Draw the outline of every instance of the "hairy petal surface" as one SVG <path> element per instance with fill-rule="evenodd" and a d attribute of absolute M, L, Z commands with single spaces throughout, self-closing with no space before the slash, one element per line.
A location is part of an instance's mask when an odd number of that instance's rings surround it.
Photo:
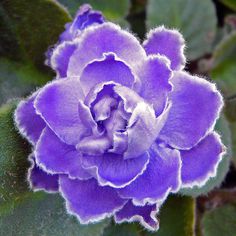
<path fill-rule="evenodd" d="M 104 187 L 98 186 L 96 179 L 85 180 L 85 181 L 69 179 L 66 175 L 61 175 L 59 178 L 60 191 L 65 199 L 68 212 L 74 215 L 79 219 L 80 223 L 85 223 L 96 222 L 101 220 L 114 214 L 117 210 L 121 209 L 126 202 L 126 200 L 120 198 L 115 190 L 109 187 Z"/>
<path fill-rule="evenodd" d="M 57 74 L 57 78 L 63 78 L 67 76 L 67 71 L 70 58 L 76 48 L 76 44 L 73 42 L 69 42 L 65 41 L 56 47 L 52 52 L 51 58 L 50 65 L 56 72 Z"/>
<path fill-rule="evenodd" d="M 31 166 L 28 172 L 28 180 L 30 184 L 30 187 L 35 191 L 43 190 L 49 192 L 57 192 L 58 190 L 58 175 L 56 174 L 50 174 L 44 171 L 38 166 L 36 165 L 34 157 L 32 155 L 29 157 L 30 163 L 31 161 Z"/>
<path fill-rule="evenodd" d="M 52 82 L 45 86 L 40 92 L 35 101 L 35 106 L 38 114 L 40 114 L 47 124 L 58 136 L 61 140 L 68 144 L 75 145 L 80 141 L 81 136 L 89 132 L 87 128 L 82 124 L 81 119 L 79 115 L 78 108 L 79 101 L 84 98 L 83 92 L 82 91 L 78 80 L 74 79 L 60 79 Z"/>
<path fill-rule="evenodd" d="M 21 101 L 18 106 L 15 112 L 15 120 L 16 124 L 20 131 L 22 135 L 30 141 L 33 145 L 36 143 L 40 136 L 43 129 L 44 129 L 46 125 L 42 118 L 37 114 L 36 115 L 36 111 L 34 107 L 34 101 L 38 93 L 39 92 L 35 92 L 35 93 L 25 100 Z"/>
<path fill-rule="evenodd" d="M 93 11 L 90 5 L 88 4 L 83 4 L 78 11 L 72 23 L 70 23 L 66 24 L 66 30 L 60 35 L 59 40 L 61 42 L 66 41 L 70 41 L 77 37 L 81 31 L 90 26 L 94 24 L 102 24 L 104 21 L 104 19 L 101 13 L 97 11 Z"/>
<path fill-rule="evenodd" d="M 114 218 L 116 223 L 131 222 L 138 222 L 143 226 L 149 230 L 154 231 L 158 230 L 159 226 L 159 223 L 156 216 L 158 209 L 156 205 L 155 205 L 135 206 L 132 202 L 130 199 L 121 210 L 116 213 Z"/>
<path fill-rule="evenodd" d="M 142 85 L 140 93 L 141 96 L 151 104 L 153 105 L 156 115 L 158 115 L 162 112 L 166 105 L 167 101 L 167 96 L 170 91 L 171 91 L 172 87 L 169 81 L 172 75 L 171 69 L 169 67 L 169 60 L 165 57 L 158 55 L 154 55 L 156 56 L 149 56 L 140 67 L 138 71 L 138 77 L 140 78 Z"/>
<path fill-rule="evenodd" d="M 136 205 L 144 205 L 148 203 L 154 204 L 158 202 L 162 202 L 167 196 L 171 192 L 176 192 L 179 190 L 181 182 L 180 178 L 181 164 L 181 160 L 179 152 L 175 150 L 160 146 L 160 145 L 154 144 L 149 151 L 150 156 L 150 160 L 145 172 L 129 185 L 119 190 L 118 191 L 121 197 L 126 198 L 132 198 L 133 203 Z"/>
<path fill-rule="evenodd" d="M 81 163 L 81 159 L 80 161 L 81 156 L 74 146 L 63 143 L 54 133 L 54 132 L 47 127 L 43 132 L 36 146 L 35 152 L 35 156 L 37 164 L 46 171 L 51 173 L 55 173 L 60 174 L 58 173 L 67 174 L 72 178 L 87 179 L 91 177 L 91 176 L 87 171 L 82 168 Z"/>
<path fill-rule="evenodd" d="M 153 54 L 159 54 L 164 55 L 170 59 L 171 65 L 171 69 L 174 70 L 180 70 L 184 68 L 186 61 L 184 54 L 184 42 L 185 44 L 183 37 L 177 30 L 172 30 L 164 28 L 166 27 L 161 26 L 154 29 L 149 32 L 147 36 L 147 40 L 144 43 L 144 47 L 148 55 Z"/>
<path fill-rule="evenodd" d="M 156 118 L 155 113 L 152 107 L 145 103 L 138 103 L 132 114 L 127 128 L 128 140 L 128 148 L 124 154 L 124 158 L 132 158 L 137 157 L 149 149 L 150 147 L 156 139 L 160 131 L 164 125 L 166 121 L 169 112 L 170 104 L 166 109 L 160 116 Z"/>
<path fill-rule="evenodd" d="M 149 156 L 147 152 L 137 158 L 134 158 L 126 160 L 123 159 L 122 155 L 119 155 L 111 153 L 107 153 L 101 156 L 82 156 L 82 163 L 83 167 L 87 169 L 92 174 L 96 177 L 100 185 L 105 186 L 107 185 L 116 188 L 120 188 L 125 186 L 129 184 L 140 175 L 144 172 L 149 161 Z"/>
<path fill-rule="evenodd" d="M 218 165 L 220 162 L 224 153 L 225 153 L 225 149 L 222 143 L 218 134 L 216 133 L 211 133 L 202 140 L 195 146 L 189 150 L 185 150 L 181 151 L 182 167 L 181 175 L 182 183 L 182 187 L 192 187 L 196 185 L 199 186 L 203 186 L 207 181 L 210 177 L 214 177 L 216 174 Z"/>
<path fill-rule="evenodd" d="M 91 88 L 100 83 L 105 82 L 112 81 L 123 85 L 131 88 L 135 80 L 134 76 L 130 68 L 113 53 L 106 53 L 108 54 L 104 54 L 103 58 L 99 60 L 95 60 L 88 64 L 83 71 L 81 76 L 80 79 L 81 86 L 85 94 L 89 92 Z"/>
<path fill-rule="evenodd" d="M 171 82 L 173 83 L 173 92 L 171 92 L 170 97 L 172 104 L 169 115 L 164 127 L 161 131 L 160 138 L 173 147 L 179 149 L 189 149 L 195 145 L 214 128 L 215 123 L 218 117 L 223 105 L 222 97 L 215 87 L 215 85 L 203 79 L 196 76 L 192 76 L 185 72 L 176 72 Z"/>
<path fill-rule="evenodd" d="M 103 58 L 103 54 L 111 52 L 115 53 L 120 59 L 124 61 L 132 67 L 130 68 L 134 68 L 145 58 L 146 54 L 144 50 L 135 37 L 131 34 L 123 30 L 118 26 L 112 23 L 103 23 L 103 24 L 85 29 L 77 41 L 77 49 L 73 54 L 70 60 L 68 70 L 68 76 L 80 76 L 85 66 L 89 63 L 94 60 Z"/>

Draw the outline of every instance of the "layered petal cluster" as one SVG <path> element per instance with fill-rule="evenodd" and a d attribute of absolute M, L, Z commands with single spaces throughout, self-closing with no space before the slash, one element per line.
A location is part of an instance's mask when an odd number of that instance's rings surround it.
<path fill-rule="evenodd" d="M 50 192 L 60 192 L 66 202 L 67 211 L 77 217 L 81 223 L 95 222 L 113 215 L 116 222 L 138 221 L 146 228 L 154 231 L 158 229 L 157 213 L 160 206 L 170 193 L 178 192 L 180 188 L 204 185 L 207 180 L 215 175 L 225 149 L 219 136 L 213 129 L 223 105 L 222 97 L 213 84 L 202 78 L 191 75 L 183 70 L 185 63 L 183 37 L 177 31 L 159 27 L 151 31 L 142 46 L 132 34 L 109 22 L 105 22 L 101 14 L 92 10 L 87 4 L 80 9 L 73 22 L 68 24 L 58 43 L 51 51 L 48 61 L 57 74 L 57 78 L 40 89 L 19 104 L 15 114 L 15 121 L 20 131 L 34 146 L 30 159 L 32 164 L 28 176 L 31 187 L 35 190 L 44 190 Z"/>

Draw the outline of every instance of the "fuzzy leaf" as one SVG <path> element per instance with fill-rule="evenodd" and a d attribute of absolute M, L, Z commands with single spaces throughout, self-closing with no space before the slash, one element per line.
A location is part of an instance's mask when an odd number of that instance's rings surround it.
<path fill-rule="evenodd" d="M 22 139 L 16 130 L 14 126 L 13 113 L 16 107 L 17 102 L 13 102 L 0 108 L 0 164 L 0 204 L 1 208 L 5 204 L 10 202 L 11 206 L 8 207 L 13 207 L 15 201 L 28 192 L 28 185 L 26 179 L 26 174 L 29 167 L 29 162 L 27 161 L 27 157 L 30 152 L 30 149 L 26 141 Z"/>
<path fill-rule="evenodd" d="M 65 205 L 61 196 L 56 194 L 48 194 L 41 192 L 36 193 L 32 193 L 29 195 L 22 201 L 18 203 L 18 207 L 13 210 L 12 212 L 3 214 L 0 218 L 0 235 L 6 235 L 29 236 L 35 235 L 52 236 L 52 235 L 63 236 L 67 235 L 74 236 L 98 236 L 102 235 L 103 229 L 108 224 L 108 220 L 96 224 L 84 225 L 80 225 L 76 218 L 71 216 L 66 213 Z"/>
<path fill-rule="evenodd" d="M 129 223 L 115 224 L 113 221 L 104 231 L 103 236 L 122 236 L 120 235 L 129 236 L 137 236 L 139 235 L 139 231 L 145 231 L 137 224 L 139 223 Z"/>
<path fill-rule="evenodd" d="M 51 79 L 46 75 L 43 74 L 39 71 L 31 64 L 27 62 L 23 63 L 19 63 L 14 61 L 7 60 L 9 59 L 0 58 L 0 105 L 6 102 L 10 99 L 25 96 L 29 94 L 30 92 L 34 91 L 36 87 L 41 86 Z"/>
<path fill-rule="evenodd" d="M 168 197 L 167 201 L 165 202 L 160 210 L 160 214 L 158 217 L 160 220 L 160 229 L 156 232 L 158 233 L 151 234 L 147 234 L 147 236 L 174 236 L 178 235 L 185 236 L 193 236 L 194 234 L 195 216 L 195 201 L 193 198 L 189 197 L 184 197 L 176 195 L 173 195 Z"/>
<path fill-rule="evenodd" d="M 231 96 L 236 94 L 236 86 L 235 79 L 236 69 L 235 65 L 236 55 L 236 32 L 234 31 L 229 35 L 219 44 L 214 52 L 213 57 L 213 69 L 211 73 L 212 79 L 216 80 L 222 91 L 225 95 L 227 97 Z"/>
<path fill-rule="evenodd" d="M 236 234 L 236 206 L 234 205 L 224 205 L 224 206 L 217 208 L 205 213 L 202 219 L 202 223 L 203 233 L 204 236 L 221 236 L 225 235 L 230 236 L 235 236 Z"/>
<path fill-rule="evenodd" d="M 42 66 L 45 59 L 45 53 L 48 47 L 53 44 L 57 42 L 59 34 L 64 30 L 64 24 L 71 20 L 67 12 L 56 1 L 52 0 L 9 0 L 2 0 L 1 3 L 4 10 L 7 18 L 10 22 L 9 23 L 15 31 L 19 43 L 23 48 L 26 54 L 32 61 L 38 65 Z"/>
<path fill-rule="evenodd" d="M 236 11 L 236 1 L 234 0 L 219 0 L 228 7 L 235 11 Z"/>
<path fill-rule="evenodd" d="M 167 1 L 165 0 L 149 0 L 147 8 L 147 25 L 148 29 L 157 27 L 164 24 L 166 27 L 179 29 L 183 35 L 187 43 L 187 57 L 189 60 L 193 60 L 211 51 L 212 45 L 215 35 L 217 22 L 214 4 L 211 0 L 178 0 L 180 1 L 172 0 Z"/>

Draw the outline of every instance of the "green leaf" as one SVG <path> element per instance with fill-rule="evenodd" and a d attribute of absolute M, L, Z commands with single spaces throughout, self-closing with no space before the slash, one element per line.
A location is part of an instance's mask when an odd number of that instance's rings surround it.
<path fill-rule="evenodd" d="M 231 96 L 235 94 L 236 94 L 236 86 L 235 79 L 236 69 L 235 65 L 236 57 L 236 32 L 234 31 L 224 39 L 217 47 L 213 54 L 213 68 L 211 74 L 212 79 L 216 80 L 222 91 L 225 95 L 227 97 Z"/>
<path fill-rule="evenodd" d="M 68 235 L 71 236 L 98 236 L 102 235 L 103 230 L 107 225 L 109 221 L 107 220 L 100 223 L 87 225 L 80 225 L 77 219 L 71 216 L 66 213 L 65 205 L 61 196 L 57 194 L 46 194 L 42 192 L 32 193 L 19 203 L 17 208 L 15 208 L 12 212 L 3 214 L 0 218 L 0 235 L 6 235 L 29 236 L 34 235 L 53 236 L 51 235 L 62 236 Z"/>
<path fill-rule="evenodd" d="M 129 223 L 115 224 L 113 221 L 104 231 L 103 236 L 122 236 L 120 235 L 129 236 L 138 236 L 140 231 L 144 231 L 138 223 Z"/>
<path fill-rule="evenodd" d="M 182 197 L 177 195 L 173 195 L 168 197 L 167 201 L 165 202 L 160 210 L 160 214 L 158 217 L 160 221 L 160 229 L 155 233 L 151 234 L 147 234 L 147 236 L 152 236 L 150 235 L 157 236 L 193 236 L 194 234 L 195 216 L 195 201 L 193 198 L 189 197 Z"/>
<path fill-rule="evenodd" d="M 160 25 L 165 25 L 166 27 L 179 29 L 183 35 L 186 41 L 187 46 L 186 50 L 188 59 L 191 60 L 198 58 L 211 51 L 214 38 L 216 32 L 216 28 L 217 22 L 214 4 L 211 0 L 177 0 L 179 1 L 173 0 L 148 0 L 149 3 L 147 7 L 147 23 L 148 29 L 154 28 Z"/>
<path fill-rule="evenodd" d="M 36 69 L 33 65 L 27 62 L 23 63 L 20 63 L 1 58 L 0 59 L 0 104 L 2 104 L 6 102 L 10 99 L 27 95 L 32 91 L 36 89 L 36 87 L 41 86 L 51 79 L 50 78 Z"/>
<path fill-rule="evenodd" d="M 230 125 L 230 127 L 232 135 L 232 160 L 235 166 L 236 166 L 236 122 L 231 122 Z"/>
<path fill-rule="evenodd" d="M 0 33 L 1 31 L 0 38 L 0 55 L 2 56 L 6 56 L 12 59 L 21 59 L 22 52 L 19 45 L 18 41 L 14 32 L 14 28 L 11 23 L 10 25 L 10 20 L 0 3 Z"/>
<path fill-rule="evenodd" d="M 216 126 L 216 130 L 221 136 L 223 142 L 227 149 L 227 153 L 223 158 L 218 167 L 216 176 L 212 178 L 210 178 L 204 186 L 199 188 L 200 187 L 187 188 L 179 190 L 181 194 L 189 196 L 196 197 L 200 195 L 206 194 L 212 190 L 220 185 L 224 179 L 229 169 L 231 157 L 232 157 L 232 148 L 231 133 L 229 125 L 223 114 L 217 122 Z"/>
<path fill-rule="evenodd" d="M 127 23 L 124 19 L 125 17 L 128 13 L 129 7 L 130 5 L 129 0 L 119 0 L 121 1 L 113 0 L 98 0 L 100 1 L 94 0 L 59 0 L 59 2 L 66 6 L 68 8 L 72 15 L 75 15 L 76 12 L 82 4 L 87 3 L 91 5 L 94 9 L 95 10 L 100 10 L 107 19 L 125 26 L 127 25 Z"/>
<path fill-rule="evenodd" d="M 205 213 L 202 219 L 202 223 L 203 233 L 204 236 L 235 236 L 236 234 L 236 206 L 234 205 L 229 204 L 224 206 L 217 208 Z"/>
<path fill-rule="evenodd" d="M 71 19 L 65 9 L 60 6 L 56 1 L 52 0 L 9 0 L 2 0 L 1 2 L 2 6 L 5 11 L 5 15 L 8 17 L 9 23 L 15 30 L 16 35 L 20 45 L 24 48 L 25 53 L 32 61 L 38 65 L 42 66 L 45 59 L 45 53 L 49 46 L 57 42 L 59 34 L 64 30 L 64 24 L 71 20 Z"/>
<path fill-rule="evenodd" d="M 25 195 L 28 191 L 28 186 L 26 178 L 27 169 L 29 168 L 29 162 L 27 161 L 27 157 L 30 152 L 30 148 L 27 142 L 20 137 L 14 126 L 13 115 L 17 103 L 16 101 L 8 104 L 0 108 L 0 165 L 0 205 L 1 207 L 6 204 L 10 204 L 8 207 L 13 209 L 15 201 Z"/>
<path fill-rule="evenodd" d="M 236 1 L 234 0 L 219 0 L 228 7 L 235 11 L 236 11 Z"/>

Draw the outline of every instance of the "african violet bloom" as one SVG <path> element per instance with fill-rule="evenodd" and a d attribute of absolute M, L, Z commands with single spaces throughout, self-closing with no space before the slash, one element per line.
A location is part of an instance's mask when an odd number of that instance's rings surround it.
<path fill-rule="evenodd" d="M 184 40 L 179 32 L 161 27 L 151 30 L 142 46 L 134 36 L 113 23 L 105 22 L 100 13 L 92 10 L 87 4 L 80 9 L 73 22 L 68 24 L 58 43 L 49 53 L 48 63 L 57 72 L 57 78 L 34 93 L 27 99 L 19 104 L 15 114 L 15 120 L 20 131 L 32 144 L 34 148 L 30 158 L 32 164 L 28 177 L 31 187 L 35 190 L 42 189 L 49 192 L 59 192 L 66 201 L 67 211 L 77 217 L 81 223 L 95 222 L 113 215 L 116 222 L 130 221 L 138 221 L 149 230 L 158 230 L 158 222 L 155 216 L 160 206 L 169 194 L 178 192 L 180 188 L 204 185 L 209 178 L 215 175 L 224 150 L 218 134 L 213 129 L 222 107 L 222 98 L 215 85 L 201 78 L 189 74 L 183 70 L 186 61 L 184 55 Z"/>

